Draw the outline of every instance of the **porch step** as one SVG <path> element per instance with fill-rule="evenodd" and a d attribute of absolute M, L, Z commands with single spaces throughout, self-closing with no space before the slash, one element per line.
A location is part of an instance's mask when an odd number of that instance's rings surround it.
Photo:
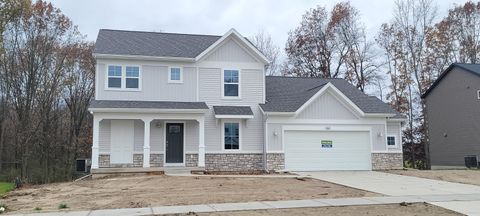
<path fill-rule="evenodd" d="M 190 176 L 192 171 L 197 171 L 198 169 L 199 168 L 181 167 L 164 167 L 164 173 L 165 175 L 174 176 Z"/>

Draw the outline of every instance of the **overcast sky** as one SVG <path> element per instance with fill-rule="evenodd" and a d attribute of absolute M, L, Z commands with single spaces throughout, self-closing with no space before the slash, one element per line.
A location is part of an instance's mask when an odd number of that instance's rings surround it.
<path fill-rule="evenodd" d="M 326 6 L 329 10 L 338 1 L 326 0 L 317 1 L 305 0 L 185 0 L 166 1 L 155 0 L 81 0 L 77 1 L 63 0 L 52 0 L 51 2 L 73 20 L 83 34 L 86 34 L 89 40 L 95 40 L 100 28 L 112 29 L 175 32 L 180 33 L 209 34 L 222 35 L 231 28 L 235 28 L 243 35 L 248 37 L 262 29 L 271 34 L 275 43 L 283 49 L 288 36 L 288 32 L 298 25 L 305 11 L 318 5 Z M 360 12 L 364 23 L 370 36 L 374 36 L 382 23 L 389 21 L 392 17 L 394 0 L 352 0 L 351 2 Z M 451 6 L 463 3 L 467 0 L 437 0 L 439 16 L 443 17 Z"/>

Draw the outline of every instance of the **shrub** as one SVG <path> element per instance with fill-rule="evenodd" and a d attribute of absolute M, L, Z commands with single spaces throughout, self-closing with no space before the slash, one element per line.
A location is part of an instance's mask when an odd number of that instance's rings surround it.
<path fill-rule="evenodd" d="M 67 204 L 65 203 L 60 203 L 58 207 L 58 209 L 64 209 L 68 208 Z"/>
<path fill-rule="evenodd" d="M 41 211 L 43 209 L 40 207 L 35 207 L 35 209 L 33 210 L 37 211 Z"/>

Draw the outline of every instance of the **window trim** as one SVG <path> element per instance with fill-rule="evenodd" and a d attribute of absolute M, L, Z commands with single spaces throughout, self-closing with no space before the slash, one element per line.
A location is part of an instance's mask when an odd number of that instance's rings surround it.
<path fill-rule="evenodd" d="M 241 99 L 241 70 L 239 69 L 226 68 L 222 68 L 221 71 L 221 97 L 222 99 L 231 100 L 236 100 Z M 225 96 L 225 90 L 224 75 L 226 70 L 234 70 L 238 71 L 238 96 Z"/>
<path fill-rule="evenodd" d="M 241 151 L 242 149 L 242 124 L 241 120 L 229 119 L 225 119 L 227 120 L 222 120 L 221 135 L 222 150 L 225 151 L 232 152 Z M 239 125 L 239 148 L 237 149 L 225 149 L 225 123 L 238 123 Z"/>
<path fill-rule="evenodd" d="M 183 67 L 177 66 L 169 66 L 168 69 L 167 73 L 168 79 L 168 83 L 183 83 Z M 174 68 L 179 68 L 180 70 L 180 80 L 172 80 L 171 77 L 171 69 Z"/>
<path fill-rule="evenodd" d="M 477 90 L 477 99 L 480 100 L 480 90 Z"/>
<path fill-rule="evenodd" d="M 133 91 L 137 92 L 138 91 L 142 91 L 142 68 L 140 65 L 130 64 L 107 64 L 105 70 L 104 90 L 109 91 Z M 122 70 L 121 83 L 121 87 L 119 88 L 112 88 L 108 87 L 108 67 L 111 66 L 121 66 Z M 126 67 L 138 67 L 139 69 L 139 74 L 138 81 L 139 79 L 138 88 L 126 88 Z"/>
<path fill-rule="evenodd" d="M 392 134 L 388 134 L 386 137 L 386 144 L 388 148 L 397 148 L 398 146 L 398 139 L 397 135 Z M 395 145 L 388 145 L 388 139 L 389 137 L 393 137 L 395 142 Z"/>

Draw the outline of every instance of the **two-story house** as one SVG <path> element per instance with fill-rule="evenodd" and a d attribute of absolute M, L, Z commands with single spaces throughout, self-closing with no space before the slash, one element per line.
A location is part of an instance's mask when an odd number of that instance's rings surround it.
<path fill-rule="evenodd" d="M 422 96 L 426 106 L 425 116 L 427 124 L 427 128 L 430 148 L 430 160 L 432 167 L 464 167 L 465 163 L 464 156 L 480 156 L 480 64 L 469 64 L 453 63 L 445 70 Z"/>
<path fill-rule="evenodd" d="M 95 97 L 89 109 L 94 116 L 92 156 L 92 169 L 119 167 L 167 167 L 171 166 L 192 167 L 213 171 L 303 170 L 363 170 L 399 168 L 403 167 L 401 137 L 401 117 L 386 104 L 377 98 L 364 94 L 343 79 L 329 79 L 282 77 L 267 77 L 263 74 L 267 61 L 266 57 L 233 28 L 222 36 L 129 31 L 111 30 L 100 30 L 94 53 L 96 60 Z"/>

